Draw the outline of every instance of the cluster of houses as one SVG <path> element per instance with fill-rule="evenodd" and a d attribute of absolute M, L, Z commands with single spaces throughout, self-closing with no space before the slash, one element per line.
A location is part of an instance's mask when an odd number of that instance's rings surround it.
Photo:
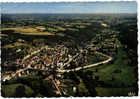
<path fill-rule="evenodd" d="M 3 74 L 4 74 L 3 77 L 6 78 L 8 77 L 8 79 L 12 78 L 14 74 L 14 78 L 15 76 L 15 74 L 20 77 L 21 75 L 22 77 L 22 73 L 24 75 L 28 75 L 30 73 L 27 69 L 26 71 L 28 72 L 24 73 L 24 71 L 23 73 L 24 69 L 28 68 L 32 69 L 45 70 L 49 72 L 50 71 L 54 68 L 56 69 L 54 70 L 63 69 L 64 64 L 68 62 L 72 57 L 70 53 L 69 47 L 68 49 L 66 46 L 62 45 L 58 45 L 53 48 L 43 49 L 39 52 L 31 56 L 25 60 L 23 59 L 16 59 L 15 63 L 16 63 L 17 66 L 18 64 L 18 70 L 17 68 L 16 72 L 12 72 L 7 75 L 9 76 L 5 76 L 7 77 L 4 76 L 8 74 L 6 73 L 7 71 L 4 71 Z M 23 70 L 22 72 L 18 72 L 22 70 Z"/>

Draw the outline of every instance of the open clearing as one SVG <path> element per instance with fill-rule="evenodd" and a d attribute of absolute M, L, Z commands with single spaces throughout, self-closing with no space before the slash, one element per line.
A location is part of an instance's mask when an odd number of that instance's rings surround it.
<path fill-rule="evenodd" d="M 7 28 L 3 28 L 2 31 L 6 31 L 11 30 L 16 31 L 14 32 L 19 33 L 25 35 L 54 35 L 54 33 L 48 32 L 43 32 L 44 28 L 45 27 L 40 27 L 42 26 L 34 28 L 30 27 L 26 28 L 27 27 L 21 27 Z"/>
<path fill-rule="evenodd" d="M 134 91 L 135 89 L 133 87 L 125 88 L 106 88 L 100 87 L 96 87 L 96 90 L 99 96 L 127 96 L 129 93 Z"/>

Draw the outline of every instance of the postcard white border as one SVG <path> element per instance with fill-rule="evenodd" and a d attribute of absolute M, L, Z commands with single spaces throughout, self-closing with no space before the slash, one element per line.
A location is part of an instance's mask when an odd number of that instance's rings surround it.
<path fill-rule="evenodd" d="M 137 37 L 138 43 L 138 79 L 140 79 L 140 66 L 139 68 L 140 64 L 140 57 L 139 59 L 140 53 L 140 47 L 139 42 L 140 44 L 140 35 L 139 37 L 140 31 L 140 0 L 1 0 L 0 3 L 0 17 L 1 19 L 1 4 L 5 2 L 5 3 L 8 2 L 18 3 L 23 2 L 31 2 L 29 3 L 34 2 L 98 2 L 96 1 L 101 2 L 111 2 L 126 1 L 136 1 L 137 3 L 137 16 L 138 22 L 137 20 L 138 28 L 138 39 Z M 115 99 L 113 98 L 118 99 L 133 99 L 140 98 L 140 90 L 138 93 L 138 96 L 130 97 L 121 97 L 123 96 L 119 97 L 67 97 L 70 98 L 78 98 L 76 99 L 86 98 L 93 99 L 91 98 L 99 99 L 101 98 L 106 99 L 110 98 L 111 99 Z M 138 80 L 138 87 L 140 87 L 140 83 Z M 65 97 L 60 97 L 61 99 L 65 99 Z M 1 96 L 1 91 L 0 93 L 0 98 L 4 98 L 2 97 Z M 0 19 L 0 24 L 1 24 L 1 20 Z M 0 52 L 1 54 L 1 49 Z M 1 66 L 0 69 L 1 71 Z M 13 99 L 15 98 L 10 98 Z M 32 99 L 34 98 L 29 98 Z M 0 60 L 1 62 L 1 58 Z M 1 86 L 0 88 L 1 90 Z M 24 97 L 23 99 L 25 99 Z M 53 99 L 55 99 L 54 97 Z"/>

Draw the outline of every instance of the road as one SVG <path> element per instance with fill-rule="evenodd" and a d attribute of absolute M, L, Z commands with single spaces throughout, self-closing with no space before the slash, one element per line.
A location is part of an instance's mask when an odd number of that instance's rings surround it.
<path fill-rule="evenodd" d="M 9 75 L 6 75 L 6 76 L 2 78 L 2 81 L 10 80 L 11 79 L 20 73 L 26 71 L 24 70 L 32 69 L 34 68 L 29 67 L 25 67 L 27 68 L 21 69 L 17 71 L 13 74 Z M 29 58 L 33 55 L 40 52 L 41 50 L 46 49 L 49 47 L 47 46 L 43 46 L 45 47 L 41 47 L 40 49 L 33 52 L 27 55 L 23 58 L 23 62 L 24 61 Z"/>
<path fill-rule="evenodd" d="M 64 63 L 63 67 L 69 64 L 72 60 L 76 58 L 79 54 L 76 54 L 76 55 L 70 58 L 68 62 Z"/>
<path fill-rule="evenodd" d="M 56 71 L 58 72 L 62 72 L 61 73 L 73 71 L 77 71 L 83 69 L 90 68 L 88 67 L 93 67 L 108 63 L 109 62 L 113 60 L 114 59 L 110 56 L 104 54 L 100 52 L 96 52 L 98 51 L 94 52 L 103 56 L 107 57 L 107 59 L 103 61 L 95 63 L 95 64 L 86 65 L 86 66 L 79 67 L 72 69 L 62 69 L 64 70 L 60 69 Z M 35 68 L 27 67 L 26 68 L 18 70 L 16 73 L 12 74 L 11 75 L 11 76 L 8 75 L 3 78 L 2 77 L 2 81 L 10 80 L 11 79 L 17 75 L 20 75 L 20 73 L 26 71 L 24 70 L 33 69 Z M 23 60 L 25 60 L 29 58 L 33 55 L 37 53 L 38 53 L 45 48 L 46 48 L 47 50 L 48 46 L 44 46 L 46 47 L 43 47 L 40 49 L 36 51 L 35 51 L 28 55 L 23 58 Z M 69 64 L 72 60 L 76 58 L 79 54 L 76 54 L 76 55 L 70 58 L 69 61 L 64 64 L 63 67 Z M 47 69 L 46 71 L 48 71 Z"/>
<path fill-rule="evenodd" d="M 84 66 L 75 68 L 73 69 L 69 69 L 65 70 L 67 69 L 63 70 L 59 70 L 56 72 L 61 72 L 61 73 L 73 71 L 77 71 L 82 69 L 86 69 L 86 68 L 98 66 L 104 64 L 105 64 L 113 60 L 114 59 L 110 56 L 104 54 L 100 52 L 98 52 L 96 51 L 95 53 L 102 55 L 108 58 L 109 59 L 99 62 L 97 62 L 97 63 Z"/>
<path fill-rule="evenodd" d="M 46 47 L 41 47 L 40 49 L 29 54 L 22 59 L 25 60 L 29 58 L 33 55 L 40 52 L 42 50 L 46 48 L 47 50 L 48 46 L 44 46 Z"/>

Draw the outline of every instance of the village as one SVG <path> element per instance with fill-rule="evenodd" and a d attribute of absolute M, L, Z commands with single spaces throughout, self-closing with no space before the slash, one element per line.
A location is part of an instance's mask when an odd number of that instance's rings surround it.
<path fill-rule="evenodd" d="M 56 69 L 54 70 L 63 69 L 65 67 L 71 66 L 70 65 L 70 64 L 74 57 L 78 58 L 79 60 L 83 58 L 84 58 L 84 57 L 80 55 L 80 57 L 77 57 L 79 52 L 77 51 L 79 50 L 70 48 L 69 49 L 63 45 L 58 45 L 54 48 L 45 48 L 41 50 L 37 53 L 29 55 L 28 54 L 28 58 L 24 59 L 26 58 L 20 59 L 16 59 L 16 61 L 15 62 L 18 67 L 18 70 L 17 68 L 16 72 L 11 72 L 7 79 L 11 78 L 16 73 L 18 73 L 18 75 L 16 76 L 20 77 L 20 76 L 25 73 L 19 73 L 18 72 L 24 70 L 26 68 L 35 69 L 44 70 L 50 72 L 51 72 L 54 67 Z M 73 57 L 70 53 L 74 50 L 75 50 L 75 52 L 71 54 L 73 54 Z M 27 70 L 26 74 L 29 74 L 30 73 L 27 69 L 26 72 Z M 6 72 L 6 70 L 4 73 L 5 76 Z M 87 61 L 87 59 L 84 60 Z M 9 73 L 8 71 L 7 73 Z"/>
<path fill-rule="evenodd" d="M 73 61 L 73 59 L 78 58 L 75 60 L 77 64 L 78 60 L 84 59 L 83 60 L 83 62 L 87 62 L 87 58 L 84 58 L 83 54 L 85 54 L 83 50 L 80 52 L 76 49 L 69 48 L 69 49 L 63 45 L 58 45 L 54 48 L 49 48 L 47 47 L 43 48 L 38 52 L 32 55 L 33 54 L 29 55 L 28 54 L 28 58 L 18 59 L 14 62 L 17 64 L 18 68 L 15 72 L 8 72 L 6 71 L 2 73 L 2 81 L 10 80 L 10 79 L 14 78 L 14 79 L 18 78 L 22 76 L 23 77 L 30 75 L 37 75 L 38 73 L 38 71 L 34 71 L 34 70 L 45 71 L 45 73 L 44 73 L 46 77 L 45 80 L 51 80 L 54 85 L 55 85 L 57 89 L 56 94 L 60 94 L 60 92 L 58 93 L 58 89 L 59 91 L 57 84 L 59 85 L 60 83 L 59 79 L 62 78 L 62 73 L 55 72 L 58 70 L 63 70 L 63 69 L 68 67 L 71 66 L 71 61 Z M 75 50 L 75 52 L 74 53 L 71 51 Z M 82 54 L 80 55 L 78 54 L 82 52 Z M 72 53 L 73 55 L 73 56 L 71 55 Z M 55 73 L 57 74 L 54 74 Z"/>
<path fill-rule="evenodd" d="M 117 47 L 113 47 L 117 45 L 114 41 L 116 36 L 114 35 L 117 35 L 112 33 L 114 32 L 110 33 L 110 37 L 108 38 L 103 37 L 106 35 L 98 34 L 90 43 L 91 44 L 83 47 L 75 48 L 69 48 L 64 45 L 59 45 L 57 44 L 54 48 L 50 48 L 47 46 L 43 47 L 39 50 L 32 53 L 26 56 L 22 59 L 16 59 L 15 63 L 18 68 L 14 73 L 14 71 L 10 72 L 11 71 L 6 71 L 2 73 L 2 81 L 4 82 L 13 78 L 16 79 L 17 79 L 20 77 L 25 77 L 29 75 L 38 75 L 38 73 L 40 70 L 45 77 L 43 79 L 51 81 L 55 86 L 55 93 L 59 95 L 65 94 L 66 96 L 66 91 L 61 87 L 60 87 L 65 81 L 63 78 L 63 71 L 69 71 L 75 69 L 73 68 L 77 68 L 79 70 L 80 68 L 84 68 L 83 66 L 91 67 L 87 65 L 89 64 L 90 66 L 90 60 L 93 61 L 93 59 L 91 60 L 91 57 L 88 57 L 89 53 L 93 53 L 97 53 L 97 51 L 101 51 L 101 52 L 105 53 L 104 50 L 105 49 L 102 45 L 102 47 L 98 47 L 98 39 L 95 39 L 101 37 L 101 39 L 106 41 L 105 43 L 111 44 L 115 44 L 112 47 L 108 46 L 106 46 L 107 49 L 111 48 L 115 54 L 114 49 L 115 51 Z M 100 57 L 100 60 L 102 57 L 104 61 L 108 56 L 103 56 L 105 55 L 99 53 L 97 54 L 96 54 L 96 58 Z M 108 62 L 107 60 L 99 63 L 98 65 Z M 72 90 L 76 91 L 76 87 L 72 87 L 75 88 Z M 112 37 L 113 36 L 112 40 L 109 38 Z M 102 48 L 102 51 L 99 49 Z M 111 59 L 110 57 L 109 62 Z M 107 54 L 109 55 L 108 52 Z M 98 36 L 100 35 L 100 37 Z M 94 54 L 90 54 L 92 55 Z M 112 55 L 111 53 L 110 55 Z M 115 55 L 114 53 L 113 55 Z M 96 63 L 95 64 L 96 66 Z"/>

